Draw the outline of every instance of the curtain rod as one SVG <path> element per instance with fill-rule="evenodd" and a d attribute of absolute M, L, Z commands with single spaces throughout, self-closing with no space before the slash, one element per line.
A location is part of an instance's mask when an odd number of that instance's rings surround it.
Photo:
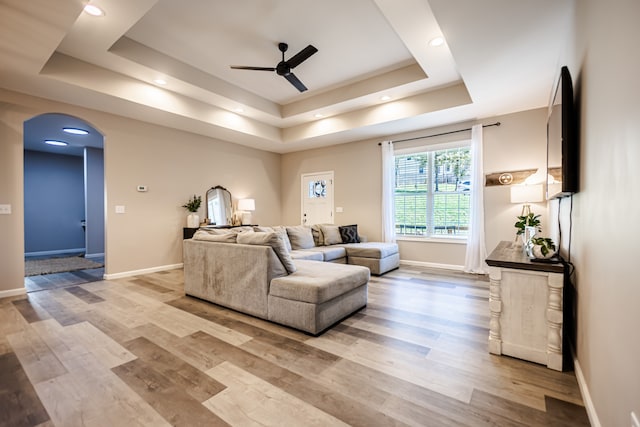
<path fill-rule="evenodd" d="M 422 139 L 433 137 L 446 135 L 451 134 L 468 131 L 472 129 L 473 128 L 464 128 L 466 129 L 462 129 L 451 131 L 445 132 L 431 135 L 415 137 L 392 141 L 390 141 L 391 143 L 411 141 L 413 140 Z M 494 126 L 499 126 L 502 124 L 499 122 L 495 122 L 495 123 L 483 125 L 482 127 L 484 128 Z M 382 143 L 378 143 L 379 147 Z"/>

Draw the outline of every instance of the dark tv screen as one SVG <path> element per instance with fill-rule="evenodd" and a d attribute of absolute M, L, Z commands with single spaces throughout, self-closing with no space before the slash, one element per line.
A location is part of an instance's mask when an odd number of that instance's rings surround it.
<path fill-rule="evenodd" d="M 555 86 L 549 110 L 547 125 L 547 174 L 553 177 L 553 182 L 549 179 L 547 186 L 547 199 L 566 197 L 578 191 L 578 144 L 576 132 L 576 123 L 572 79 L 568 68 L 564 65 Z"/>

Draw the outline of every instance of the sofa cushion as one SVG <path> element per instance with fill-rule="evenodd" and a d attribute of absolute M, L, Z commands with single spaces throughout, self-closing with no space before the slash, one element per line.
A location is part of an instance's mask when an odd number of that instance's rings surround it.
<path fill-rule="evenodd" d="M 289 239 L 293 250 L 302 249 L 308 249 L 314 247 L 315 245 L 312 233 L 311 228 L 306 226 L 301 225 L 299 226 L 287 226 L 286 228 Z"/>
<path fill-rule="evenodd" d="M 341 246 L 322 246 L 320 247 L 316 247 L 309 249 L 304 250 L 300 252 L 314 252 L 322 254 L 322 261 L 332 261 L 346 257 L 347 253 L 345 248 Z"/>
<path fill-rule="evenodd" d="M 213 234 L 203 230 L 197 230 L 191 239 L 197 240 L 210 241 L 214 242 L 229 243 L 236 243 L 237 234 L 235 233 Z"/>
<path fill-rule="evenodd" d="M 343 243 L 360 243 L 360 239 L 358 235 L 357 226 L 355 223 L 354 225 L 340 226 L 339 228 L 339 232 Z"/>
<path fill-rule="evenodd" d="M 319 226 L 323 236 L 323 244 L 327 246 L 332 245 L 343 243 L 342 240 L 339 229 L 338 225 L 324 224 L 320 224 Z"/>
<path fill-rule="evenodd" d="M 348 244 L 341 245 L 346 249 L 348 258 L 353 256 L 365 258 L 374 258 L 381 259 L 398 253 L 398 245 L 394 243 L 374 242 L 366 242 L 368 243 Z"/>
<path fill-rule="evenodd" d="M 286 246 L 288 252 L 291 252 L 292 248 L 285 226 L 275 226 L 271 227 L 261 226 L 253 226 L 253 230 L 257 232 L 275 232 L 279 234 L 283 239 Z"/>
<path fill-rule="evenodd" d="M 237 244 L 262 245 L 271 246 L 278 257 L 284 266 L 288 273 L 292 273 L 296 271 L 296 267 L 286 248 L 283 238 L 276 232 L 246 232 L 237 234 Z"/>
<path fill-rule="evenodd" d="M 295 260 L 303 260 L 320 261 L 324 261 L 324 257 L 322 252 L 320 252 L 309 250 L 292 250 L 290 256 Z"/>
<path fill-rule="evenodd" d="M 269 295 L 291 300 L 319 304 L 340 296 L 367 283 L 370 276 L 369 268 L 351 265 L 328 263 L 320 263 L 312 261 L 296 260 L 297 272 L 284 277 L 274 278 L 271 282 Z"/>

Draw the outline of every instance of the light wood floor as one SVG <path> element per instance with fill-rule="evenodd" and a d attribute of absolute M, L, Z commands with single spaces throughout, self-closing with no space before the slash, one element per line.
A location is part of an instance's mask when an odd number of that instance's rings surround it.
<path fill-rule="evenodd" d="M 405 267 L 371 280 L 368 306 L 317 338 L 185 296 L 181 269 L 112 281 L 99 281 L 30 293 L 26 296 L 0 299 L 0 425 L 5 426 L 215 426 L 219 425 L 326 426 L 352 425 L 363 426 L 568 426 L 589 425 L 573 372 L 556 372 L 526 361 L 488 354 L 488 281 L 462 274 Z"/>

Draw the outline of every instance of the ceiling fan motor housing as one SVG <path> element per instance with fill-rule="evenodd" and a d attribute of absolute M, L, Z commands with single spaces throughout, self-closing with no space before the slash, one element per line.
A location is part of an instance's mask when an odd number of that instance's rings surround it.
<path fill-rule="evenodd" d="M 290 66 L 284 61 L 282 61 L 277 64 L 276 69 L 276 73 L 281 76 L 284 76 L 290 74 L 291 70 Z"/>

